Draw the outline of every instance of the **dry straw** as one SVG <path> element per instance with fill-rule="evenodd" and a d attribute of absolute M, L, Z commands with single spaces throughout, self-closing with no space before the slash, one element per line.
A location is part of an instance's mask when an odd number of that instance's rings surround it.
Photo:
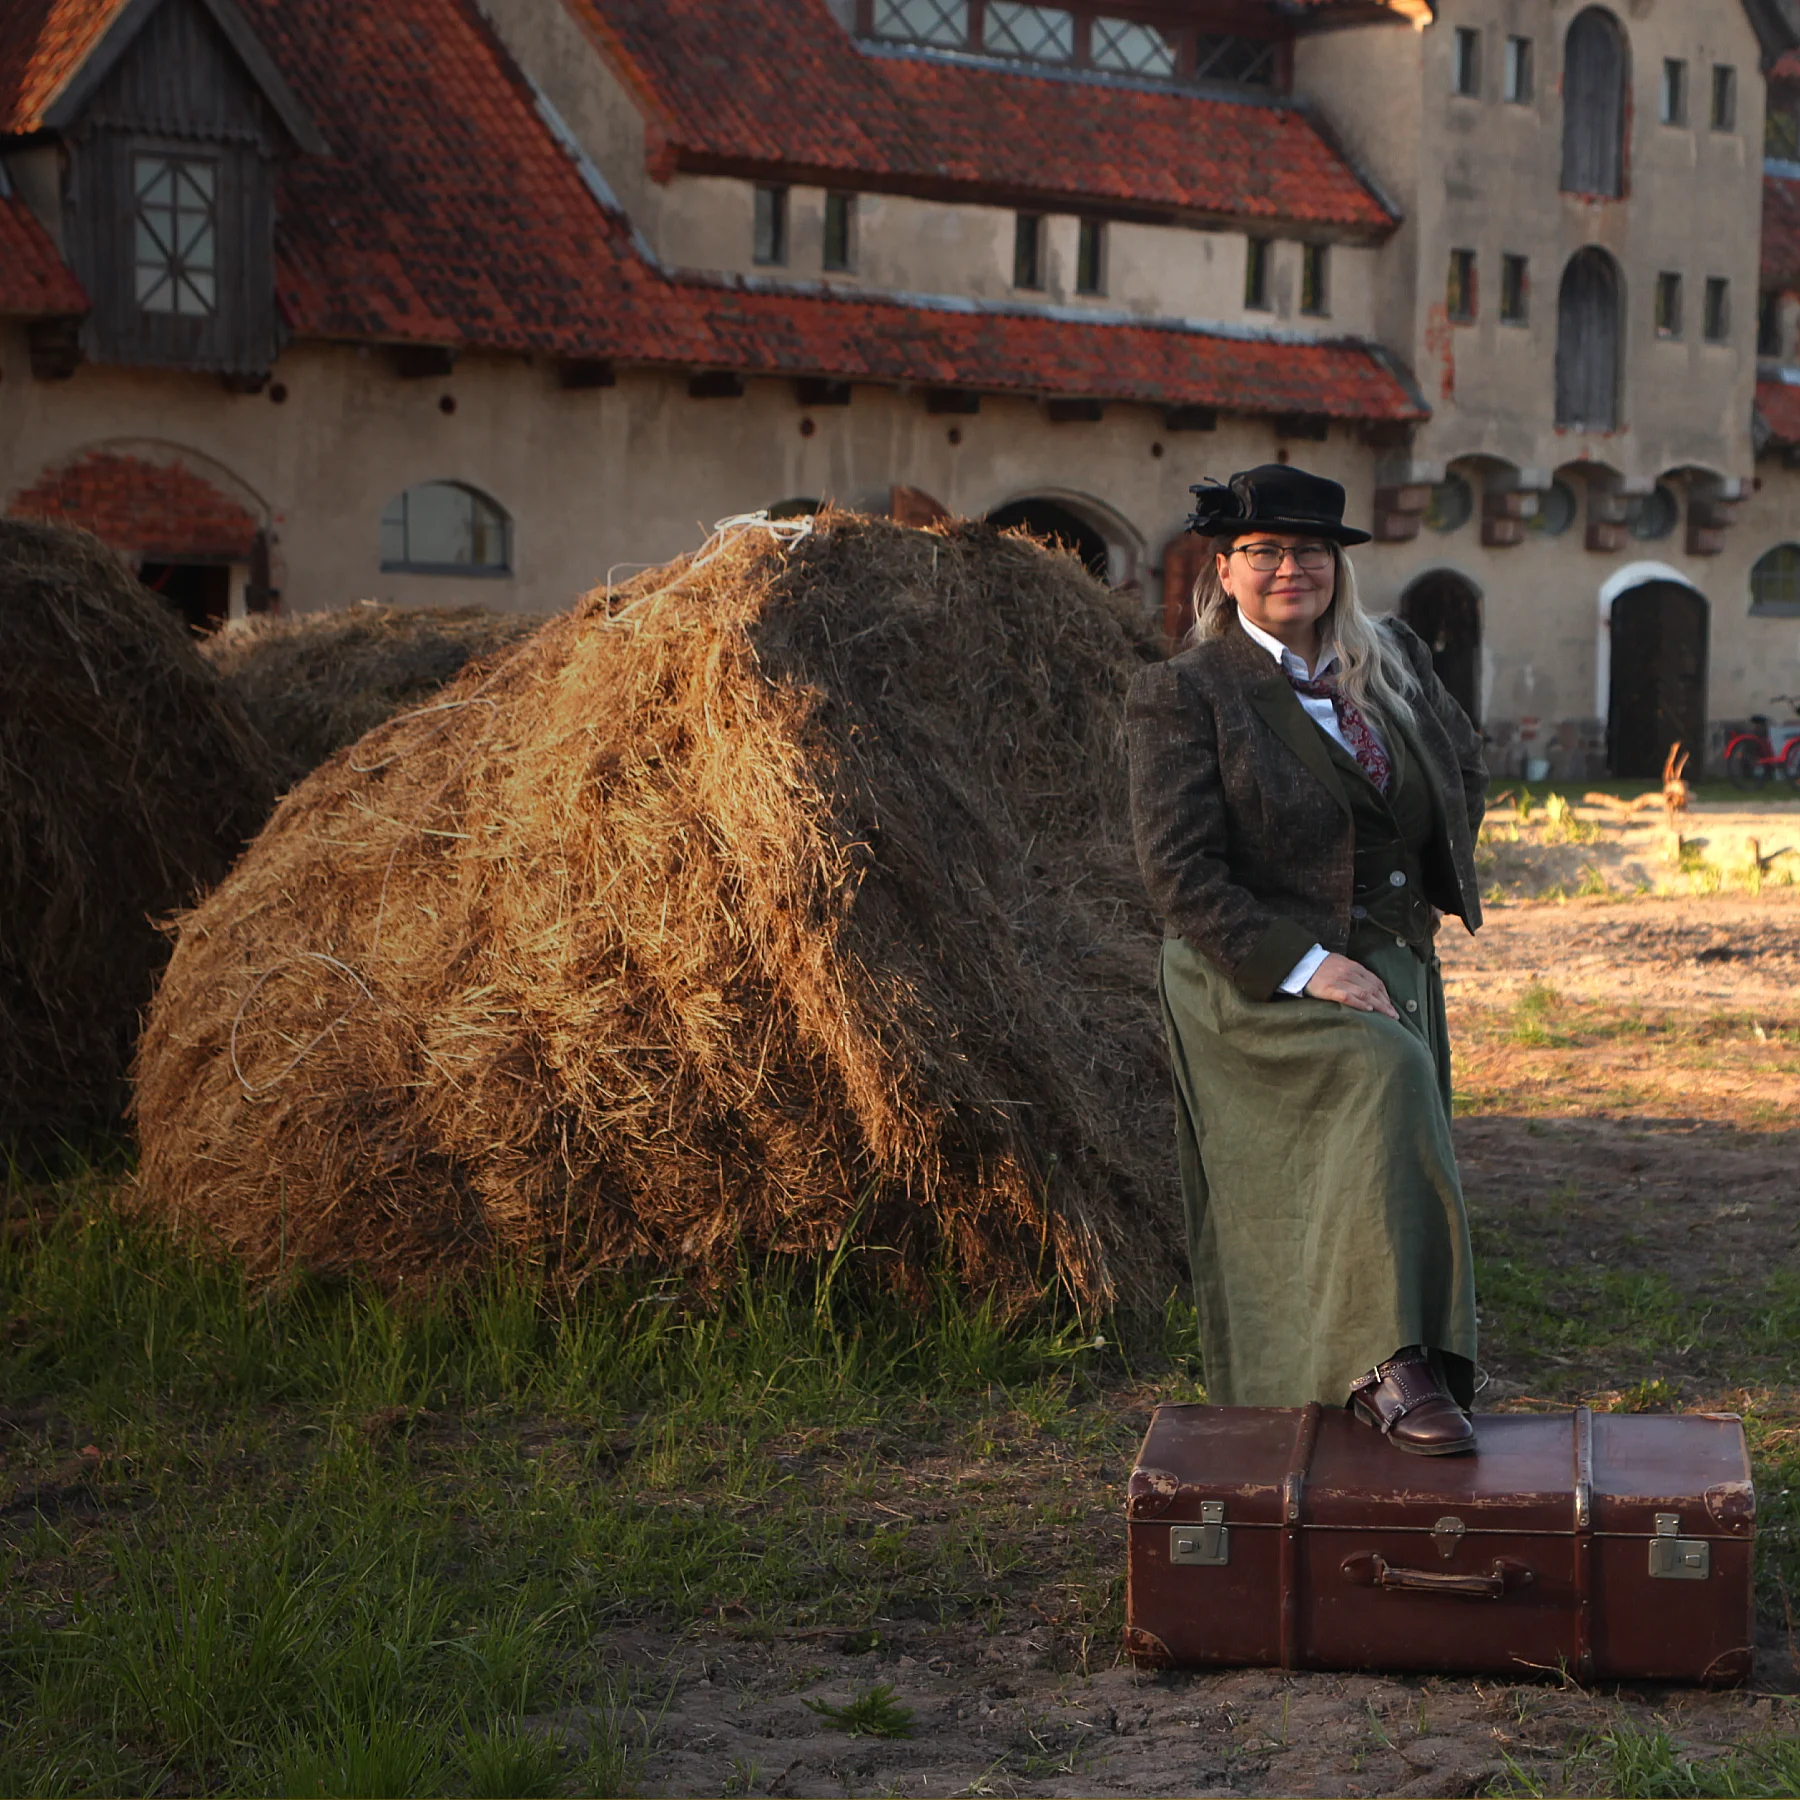
<path fill-rule="evenodd" d="M 937 1267 L 1014 1300 L 1057 1278 L 1082 1302 L 1162 1296 L 1177 1274 L 1163 1055 L 1152 1002 L 1155 932 L 1129 857 L 1121 710 L 1141 648 L 1074 558 L 976 525 L 929 533 L 840 514 L 797 529 L 738 523 L 692 560 L 595 594 L 489 670 L 468 672 L 441 700 L 378 729 L 292 792 L 231 878 L 187 919 L 140 1052 L 141 1195 L 163 1215 L 217 1237 L 264 1279 L 296 1266 L 416 1287 L 517 1257 L 565 1282 L 639 1258 L 712 1273 L 770 1253 L 814 1253 L 845 1240 L 908 1289 Z"/>
<path fill-rule="evenodd" d="M 275 756 L 278 779 L 288 786 L 397 712 L 420 705 L 458 675 L 468 662 L 486 660 L 518 643 L 544 621 L 539 617 L 476 608 L 397 608 L 367 601 L 336 611 L 281 616 L 264 615 L 226 627 L 202 642 L 200 651 L 240 700 Z"/>
<path fill-rule="evenodd" d="M 140 1015 L 169 950 L 154 921 L 193 901 L 223 874 L 274 800 L 268 755 L 237 702 L 201 660 L 180 621 L 94 537 L 54 525 L 0 520 L 0 1138 L 17 1145 L 118 1120 L 126 1095 L 125 1074 Z"/>

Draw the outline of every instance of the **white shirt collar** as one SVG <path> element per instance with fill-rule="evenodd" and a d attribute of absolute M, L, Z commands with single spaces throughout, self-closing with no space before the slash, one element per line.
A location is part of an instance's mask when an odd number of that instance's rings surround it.
<path fill-rule="evenodd" d="M 1236 612 L 1241 626 L 1249 637 L 1267 651 L 1286 672 L 1303 680 L 1319 679 L 1333 667 L 1337 659 L 1335 650 L 1327 648 L 1317 670 L 1310 670 L 1302 658 L 1248 618 L 1240 607 Z"/>

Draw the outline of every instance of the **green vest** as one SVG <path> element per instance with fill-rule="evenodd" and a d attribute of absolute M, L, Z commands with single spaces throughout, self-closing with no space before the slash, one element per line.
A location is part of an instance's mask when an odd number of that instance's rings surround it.
<path fill-rule="evenodd" d="M 1388 727 L 1380 733 L 1390 759 L 1392 776 L 1386 795 L 1377 789 L 1356 759 L 1325 732 L 1328 750 L 1342 777 L 1351 808 L 1354 838 L 1354 887 L 1352 916 L 1355 924 L 1379 931 L 1423 952 L 1432 937 L 1423 863 L 1435 826 L 1429 775 L 1401 732 Z"/>

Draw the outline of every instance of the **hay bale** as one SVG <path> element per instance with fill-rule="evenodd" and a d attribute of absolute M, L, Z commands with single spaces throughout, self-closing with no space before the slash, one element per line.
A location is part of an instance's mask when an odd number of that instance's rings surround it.
<path fill-rule="evenodd" d="M 201 643 L 201 653 L 235 693 L 274 754 L 278 781 L 286 787 L 399 712 L 426 703 L 472 661 L 483 661 L 521 641 L 544 622 L 541 616 L 498 612 L 476 607 L 398 608 L 367 601 L 340 610 L 284 616 L 262 615 L 226 626 Z"/>
<path fill-rule="evenodd" d="M 188 905 L 221 876 L 274 802 L 268 755 L 235 701 L 201 660 L 181 622 L 88 533 L 42 523 L 0 520 L 0 1138 L 17 1145 L 118 1120 L 126 1094 L 125 1077 L 137 1025 L 169 947 L 153 921 Z"/>
<path fill-rule="evenodd" d="M 1156 931 L 1129 855 L 1122 699 L 1139 652 L 1104 594 L 1069 555 L 977 525 L 924 531 L 838 514 L 788 547 L 766 526 L 711 542 L 698 557 L 589 598 L 490 671 L 459 681 L 444 709 L 382 727 L 289 795 L 231 878 L 187 919 L 139 1051 L 137 1100 L 144 1204 L 223 1243 L 262 1278 L 291 1264 L 417 1286 L 521 1255 L 566 1280 L 637 1257 L 728 1270 L 742 1254 L 812 1253 L 850 1237 L 905 1287 L 937 1266 L 1015 1299 L 1057 1275 L 1083 1301 L 1165 1295 L 1179 1264 L 1164 1056 L 1152 998 Z"/>

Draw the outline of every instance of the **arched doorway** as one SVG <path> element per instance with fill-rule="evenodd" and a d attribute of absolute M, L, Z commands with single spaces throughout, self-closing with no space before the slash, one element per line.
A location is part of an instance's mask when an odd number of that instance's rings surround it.
<path fill-rule="evenodd" d="M 1407 587 L 1400 599 L 1400 617 L 1420 635 L 1432 652 L 1434 671 L 1473 723 L 1481 723 L 1481 609 L 1479 592 L 1468 579 L 1450 570 L 1434 570 L 1419 577 Z"/>
<path fill-rule="evenodd" d="M 1704 755 L 1709 606 L 1703 596 L 1681 582 L 1651 579 L 1627 590 L 1613 599 L 1610 616 L 1610 684 L 1607 735 L 1609 769 L 1616 778 L 1658 779 L 1671 745 L 1678 742 L 1695 758 L 1695 774 Z"/>
<path fill-rule="evenodd" d="M 1096 527 L 1058 501 L 1042 497 L 1027 497 L 1002 506 L 987 515 L 987 522 L 1001 529 L 1024 529 L 1038 537 L 1057 542 L 1077 556 L 1098 581 L 1108 581 L 1111 557 L 1107 539 Z"/>

